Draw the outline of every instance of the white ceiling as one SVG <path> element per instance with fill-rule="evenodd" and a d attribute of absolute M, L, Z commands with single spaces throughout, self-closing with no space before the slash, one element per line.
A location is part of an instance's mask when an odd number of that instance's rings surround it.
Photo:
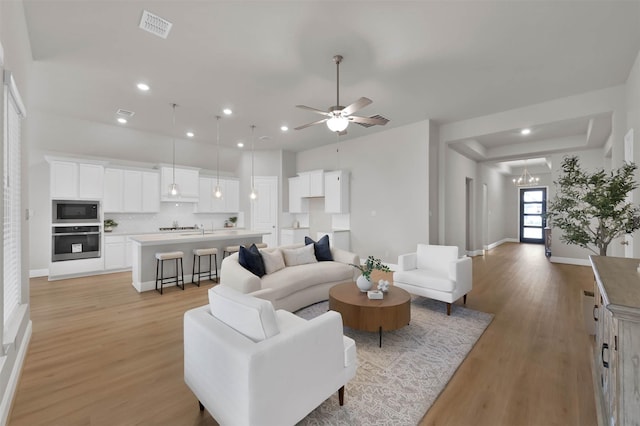
<path fill-rule="evenodd" d="M 374 101 L 360 115 L 379 114 L 391 120 L 386 129 L 430 118 L 444 124 L 625 83 L 640 46 L 640 2 L 634 1 L 454 1 L 296 1 L 92 1 L 23 0 L 34 61 L 33 74 L 38 85 L 30 88 L 29 107 L 115 125 L 115 110 L 122 108 L 136 112 L 126 127 L 168 135 L 172 134 L 170 102 L 178 103 L 176 136 L 182 137 L 187 129 L 195 131 L 197 140 L 209 144 L 215 140 L 215 115 L 228 106 L 236 113 L 222 122 L 222 145 L 232 147 L 238 139 L 250 139 L 250 124 L 257 125 L 256 136 L 270 135 L 271 139 L 256 142 L 257 148 L 282 148 L 295 151 L 335 142 L 336 138 L 324 125 L 281 134 L 279 128 L 283 123 L 292 128 L 322 117 L 294 107 L 297 103 L 323 109 L 335 104 L 335 54 L 343 54 L 340 86 L 341 104 L 346 105 L 365 95 Z M 137 28 L 144 8 L 174 23 L 166 41 Z M 585 130 L 590 117 L 566 123 L 552 123 L 535 129 L 529 140 Z M 523 143 L 518 134 L 485 135 L 479 142 L 487 145 Z M 384 129 L 378 126 L 367 129 L 351 124 L 347 138 L 361 136 Z M 134 86 L 141 80 L 152 86 L 148 93 L 139 93 Z"/>

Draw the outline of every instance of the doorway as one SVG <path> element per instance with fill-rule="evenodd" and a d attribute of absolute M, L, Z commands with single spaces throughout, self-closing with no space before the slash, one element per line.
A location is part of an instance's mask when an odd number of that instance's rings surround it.
<path fill-rule="evenodd" d="M 546 225 L 546 188 L 524 188 L 520 190 L 520 242 L 525 243 L 544 244 L 544 229 Z"/>
<path fill-rule="evenodd" d="M 278 178 L 275 176 L 256 176 L 254 179 L 254 185 L 258 195 L 257 199 L 251 202 L 251 228 L 257 231 L 268 232 L 268 234 L 263 236 L 263 241 L 270 247 L 276 247 L 278 242 L 277 234 L 278 218 Z"/>

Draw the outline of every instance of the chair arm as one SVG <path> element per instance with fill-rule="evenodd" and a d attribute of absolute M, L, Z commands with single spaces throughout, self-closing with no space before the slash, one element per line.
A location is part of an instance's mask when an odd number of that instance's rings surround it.
<path fill-rule="evenodd" d="M 456 282 L 456 286 L 459 290 L 467 292 L 472 289 L 472 258 L 465 256 L 450 263 L 449 275 L 450 279 Z"/>
<path fill-rule="evenodd" d="M 261 289 L 261 280 L 260 278 L 244 268 L 238 261 L 238 255 L 237 253 L 223 259 L 221 266 L 220 277 L 220 284 L 231 287 L 242 293 L 251 293 Z"/>
<path fill-rule="evenodd" d="M 322 401 L 345 384 L 344 347 L 342 318 L 338 312 L 329 311 L 298 327 L 294 327 L 283 331 L 279 334 L 256 345 L 260 349 L 252 355 L 249 391 L 249 399 L 252 403 L 252 412 L 264 416 L 286 401 L 288 406 L 302 408 L 314 400 Z M 313 404 L 306 412 L 311 411 L 318 403 Z M 260 417 L 253 420 L 259 421 Z M 310 387 L 311 382 L 314 386 Z"/>
<path fill-rule="evenodd" d="M 403 254 L 398 256 L 398 266 L 400 271 L 406 271 L 418 268 L 417 267 L 417 255 L 414 251 L 414 253 Z"/>

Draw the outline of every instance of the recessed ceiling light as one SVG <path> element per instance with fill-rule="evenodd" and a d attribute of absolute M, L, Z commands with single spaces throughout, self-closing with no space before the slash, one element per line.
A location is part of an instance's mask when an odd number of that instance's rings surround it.
<path fill-rule="evenodd" d="M 128 121 L 124 118 L 121 117 L 117 118 L 117 121 L 122 124 L 126 124 L 127 122 Z"/>
<path fill-rule="evenodd" d="M 284 125 L 280 127 L 281 131 L 285 132 L 289 130 L 290 129 L 286 126 Z"/>
<path fill-rule="evenodd" d="M 186 136 L 190 138 L 194 137 L 194 133 L 190 131 L 188 131 L 187 133 L 186 131 Z"/>
<path fill-rule="evenodd" d="M 237 146 L 240 148 L 244 147 L 244 143 L 240 141 L 238 143 L 237 141 Z"/>
<path fill-rule="evenodd" d="M 531 133 L 531 129 L 527 128 L 523 128 L 525 129 L 522 129 L 520 133 L 522 134 L 520 135 L 529 135 Z"/>
<path fill-rule="evenodd" d="M 226 109 L 223 109 L 223 113 L 226 115 L 230 115 L 232 114 L 232 110 L 228 108 L 224 108 Z"/>
<path fill-rule="evenodd" d="M 145 83 L 138 83 L 137 86 L 138 89 L 142 91 L 148 91 L 150 88 L 151 87 L 147 84 Z"/>

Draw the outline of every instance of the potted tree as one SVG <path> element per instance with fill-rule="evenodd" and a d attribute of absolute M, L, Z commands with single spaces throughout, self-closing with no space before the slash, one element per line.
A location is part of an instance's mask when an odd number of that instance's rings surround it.
<path fill-rule="evenodd" d="M 567 244 L 578 245 L 604 257 L 612 240 L 640 229 L 640 208 L 628 201 L 628 194 L 639 186 L 634 179 L 634 173 L 637 167 L 634 163 L 626 163 L 621 167 L 608 173 L 603 169 L 599 169 L 592 173 L 582 170 L 577 156 L 564 157 L 562 164 L 562 174 L 556 182 L 556 196 L 550 203 L 547 214 L 552 226 L 561 230 L 560 240 Z"/>

